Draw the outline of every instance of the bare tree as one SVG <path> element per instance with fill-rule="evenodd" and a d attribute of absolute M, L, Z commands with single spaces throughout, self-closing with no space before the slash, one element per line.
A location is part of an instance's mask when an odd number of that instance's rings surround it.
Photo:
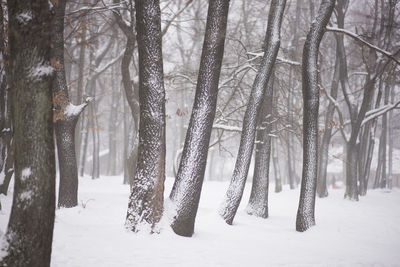
<path fill-rule="evenodd" d="M 245 185 L 250 164 L 254 144 L 257 122 L 257 118 L 261 108 L 268 82 L 271 76 L 280 45 L 280 29 L 284 10 L 286 2 L 285 0 L 273 0 L 271 3 L 268 19 L 268 23 L 265 41 L 265 48 L 260 68 L 254 81 L 249 101 L 243 121 L 243 127 L 238 154 L 232 178 L 219 214 L 228 224 L 232 224 L 235 215 L 240 203 Z"/>
<path fill-rule="evenodd" d="M 273 105 L 273 87 L 274 79 L 273 74 L 269 80 L 264 99 L 259 116 L 258 129 L 257 129 L 255 157 L 254 170 L 251 193 L 249 203 L 247 207 L 247 214 L 253 215 L 264 218 L 268 218 L 268 201 L 269 179 L 270 166 L 271 146 L 271 136 L 273 125 L 273 121 L 274 119 L 272 115 Z"/>
<path fill-rule="evenodd" d="M 52 13 L 48 0 L 34 1 L 13 0 L 8 2 L 9 16 L 10 20 L 9 31 L 12 101 L 12 118 L 14 129 L 15 151 L 15 182 L 12 209 L 6 235 L 6 255 L 1 259 L 0 266 L 50 266 L 50 261 L 55 211 L 55 164 L 53 130 L 52 83 L 54 70 L 50 63 L 51 31 Z"/>
<path fill-rule="evenodd" d="M 137 27 L 136 25 L 139 54 L 139 83 L 140 115 L 138 159 L 136 172 L 131 189 L 131 194 L 129 200 L 127 215 L 126 226 L 134 232 L 140 231 L 142 226 L 151 228 L 145 230 L 154 231 L 155 226 L 162 216 L 163 208 L 163 198 L 165 174 L 165 93 L 163 77 L 161 22 L 161 12 L 158 0 L 152 0 L 146 1 L 136 0 L 135 3 Z"/>
<path fill-rule="evenodd" d="M 302 232 L 315 225 L 315 218 L 314 214 L 317 177 L 318 155 L 318 121 L 319 99 L 318 74 L 318 55 L 320 43 L 325 32 L 325 28 L 329 21 L 335 5 L 335 0 L 323 0 L 320 5 L 317 15 L 310 28 L 303 50 L 302 80 L 303 102 L 304 107 L 303 116 L 303 166 L 301 188 L 299 204 L 296 221 L 296 230 Z"/>
<path fill-rule="evenodd" d="M 211 0 L 209 5 L 205 35 L 195 98 L 184 147 L 176 179 L 170 195 L 171 200 L 176 213 L 171 224 L 172 228 L 178 235 L 187 236 L 193 236 L 195 219 L 197 213 L 208 153 L 208 149 L 215 112 L 218 92 L 218 85 L 224 50 L 224 46 L 229 5 L 229 0 Z"/>

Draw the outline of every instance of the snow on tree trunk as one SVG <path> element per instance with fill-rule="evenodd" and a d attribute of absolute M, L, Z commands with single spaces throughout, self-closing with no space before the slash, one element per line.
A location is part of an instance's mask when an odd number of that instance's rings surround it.
<path fill-rule="evenodd" d="M 58 202 L 58 207 L 72 207 L 77 206 L 78 184 L 78 174 L 75 150 L 75 129 L 79 116 L 87 103 L 75 107 L 70 101 L 68 91 L 65 74 L 64 55 L 64 20 L 66 0 L 59 0 L 54 6 L 55 14 L 53 17 L 52 26 L 53 24 L 51 39 L 52 46 L 51 53 L 51 62 L 56 74 L 53 83 L 53 99 L 55 130 L 57 144 L 58 158 L 60 173 L 59 193 Z"/>
<path fill-rule="evenodd" d="M 235 215 L 240 203 L 248 173 L 254 144 L 257 122 L 257 118 L 263 102 L 264 96 L 280 46 L 280 31 L 283 14 L 286 2 L 285 0 L 273 0 L 270 7 L 267 30 L 265 40 L 265 49 L 260 68 L 255 79 L 243 121 L 243 126 L 238 154 L 232 178 L 223 203 L 220 210 L 220 214 L 227 224 L 232 224 Z"/>
<path fill-rule="evenodd" d="M 136 25 L 139 54 L 139 89 L 140 109 L 139 144 L 137 168 L 131 189 L 131 194 L 129 200 L 127 215 L 126 226 L 130 229 L 135 232 L 142 230 L 144 231 L 153 232 L 162 215 L 163 209 L 163 198 L 165 174 L 165 92 L 163 78 L 163 73 L 161 23 L 161 12 L 158 0 L 153 0 L 146 1 L 136 0 L 135 3 L 137 27 Z"/>
<path fill-rule="evenodd" d="M 195 219 L 197 212 L 206 165 L 209 144 L 213 122 L 215 115 L 218 91 L 218 85 L 224 50 L 224 46 L 229 5 L 229 0 L 210 0 L 207 19 L 206 29 L 194 103 L 180 163 L 176 179 L 170 195 L 171 204 L 173 211 L 173 219 L 171 226 L 175 233 L 184 236 L 193 236 Z"/>
<path fill-rule="evenodd" d="M 269 180 L 271 145 L 271 139 L 272 123 L 273 119 L 272 115 L 273 95 L 273 86 L 274 80 L 273 73 L 270 79 L 269 78 L 268 86 L 265 93 L 263 102 L 259 116 L 259 120 L 258 125 L 259 129 L 257 130 L 254 172 L 251 193 L 249 203 L 246 210 L 248 214 L 264 218 L 268 218 L 268 200 Z"/>
<path fill-rule="evenodd" d="M 319 46 L 325 31 L 325 28 L 329 21 L 335 4 L 335 0 L 322 0 L 316 19 L 312 23 L 304 45 L 303 53 L 302 76 L 302 88 L 304 105 L 303 124 L 303 164 L 301 188 L 299 204 L 296 221 L 296 230 L 302 232 L 315 225 L 315 218 L 314 214 L 317 176 L 318 156 L 318 120 L 319 98 L 318 75 L 318 65 L 317 67 Z"/>
<path fill-rule="evenodd" d="M 27 1 L 21 0 L 8 1 L 10 23 L 9 28 L 9 33 L 12 99 L 12 118 L 14 129 L 15 155 L 15 178 L 13 203 L 5 239 L 4 256 L 0 261 L 0 266 L 50 266 L 50 262 L 55 210 L 55 163 L 53 130 L 52 83 L 54 71 L 50 61 L 50 47 L 51 23 L 52 17 L 48 0 Z"/>

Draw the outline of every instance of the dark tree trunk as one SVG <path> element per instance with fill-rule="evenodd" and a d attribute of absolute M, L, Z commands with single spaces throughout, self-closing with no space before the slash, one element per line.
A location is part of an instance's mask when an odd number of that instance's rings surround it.
<path fill-rule="evenodd" d="M 139 50 L 139 81 L 140 111 L 139 144 L 137 168 L 131 191 L 128 207 L 126 225 L 131 230 L 135 232 L 142 230 L 153 232 L 156 225 L 161 218 L 163 210 L 163 198 L 165 174 L 165 92 L 163 78 L 162 43 L 161 28 L 161 12 L 158 0 L 154 0 L 146 1 L 136 0 L 135 3 L 137 26 L 136 24 L 138 46 Z"/>
<path fill-rule="evenodd" d="M 6 10 L 3 10 L 3 5 L 0 4 L 0 36 L 5 38 L 0 39 L 0 76 L 0 177 L 4 177 L 0 184 L 0 193 L 7 195 L 9 184 L 14 171 L 14 150 L 12 144 L 12 137 L 11 108 L 10 90 L 9 83 L 10 79 L 9 60 L 9 56 L 7 50 L 7 41 L 8 37 L 6 36 L 7 30 L 6 19 L 5 15 L 7 14 Z M 0 208 L 1 210 L 1 203 Z"/>
<path fill-rule="evenodd" d="M 171 224 L 172 228 L 177 235 L 187 236 L 189 237 L 193 235 L 195 222 L 204 176 L 213 121 L 214 120 L 218 93 L 218 85 L 222 62 L 229 6 L 229 0 L 211 0 L 209 4 L 206 27 L 195 98 L 180 164 L 174 185 L 170 195 L 176 213 Z"/>
<path fill-rule="evenodd" d="M 299 204 L 296 221 L 296 231 L 303 232 L 315 224 L 315 218 L 314 214 L 317 177 L 318 155 L 318 121 L 319 99 L 318 74 L 318 57 L 319 45 L 325 32 L 325 28 L 329 21 L 335 4 L 335 0 L 323 0 L 321 4 L 316 18 L 312 24 L 305 43 L 303 51 L 302 80 L 302 87 L 304 108 L 303 123 L 303 164 L 301 188 Z"/>
<path fill-rule="evenodd" d="M 335 104 L 330 101 L 326 112 L 324 134 L 323 132 L 322 142 L 320 146 L 318 170 L 317 183 L 317 193 L 320 198 L 328 197 L 327 182 L 327 172 L 328 160 L 329 146 L 332 134 L 332 128 L 334 124 L 333 118 L 335 109 Z M 334 74 L 332 80 L 330 96 L 336 100 L 338 92 L 339 82 L 339 70 L 340 66 L 338 57 L 336 57 Z M 329 92 L 324 92 L 327 94 Z"/>
<path fill-rule="evenodd" d="M 256 142 L 255 160 L 252 187 L 249 203 L 247 207 L 247 213 L 258 217 L 267 218 L 268 216 L 268 200 L 269 180 L 271 145 L 271 139 L 272 123 L 273 119 L 272 115 L 273 97 L 273 86 L 274 80 L 273 73 L 269 80 L 267 89 L 266 90 L 259 118 Z"/>
<path fill-rule="evenodd" d="M 64 58 L 64 20 L 66 0 L 58 0 L 54 7 L 55 12 L 52 23 L 53 27 L 52 29 L 51 40 L 52 45 L 51 54 L 52 65 L 55 70 L 56 77 L 53 81 L 53 98 L 55 130 L 56 138 L 57 142 L 58 160 L 60 172 L 59 194 L 58 201 L 58 207 L 72 207 L 77 206 L 78 182 L 78 175 L 75 151 L 75 129 L 79 116 L 81 112 L 87 104 L 86 103 L 79 106 L 75 106 L 70 102 L 66 80 Z"/>
<path fill-rule="evenodd" d="M 280 45 L 280 31 L 283 14 L 286 2 L 286 0 L 273 0 L 270 7 L 267 30 L 265 40 L 265 45 L 264 54 L 260 68 L 255 79 L 243 121 L 243 126 L 238 154 L 232 178 L 223 203 L 220 214 L 227 224 L 232 224 L 234 218 L 240 203 L 248 173 L 254 144 L 257 120 L 257 117 L 261 108 L 268 82 L 271 76 Z"/>
<path fill-rule="evenodd" d="M 51 13 L 48 0 L 26 1 L 13 0 L 8 2 L 10 23 L 9 28 L 10 59 L 12 106 L 12 118 L 14 129 L 15 159 L 15 179 L 13 203 L 5 240 L 7 241 L 6 255 L 1 259 L 0 266 L 50 266 L 50 262 L 55 210 L 55 165 L 53 131 L 52 89 L 53 69 L 50 62 Z"/>

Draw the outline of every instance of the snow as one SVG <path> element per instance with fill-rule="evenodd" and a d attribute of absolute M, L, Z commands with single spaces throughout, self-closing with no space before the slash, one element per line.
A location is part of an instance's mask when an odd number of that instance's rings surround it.
<path fill-rule="evenodd" d="M 31 69 L 30 70 L 28 74 L 30 78 L 34 81 L 37 81 L 43 79 L 41 78 L 45 76 L 49 76 L 54 72 L 54 68 L 48 64 L 46 63 L 41 63 Z"/>
<path fill-rule="evenodd" d="M 88 103 L 86 103 L 79 105 L 75 105 L 71 103 L 69 103 L 66 107 L 64 111 L 64 115 L 68 117 L 76 116 L 80 114 L 83 109 L 87 104 Z"/>
<path fill-rule="evenodd" d="M 358 202 L 351 202 L 343 199 L 343 190 L 330 190 L 329 198 L 316 200 L 316 226 L 301 234 L 295 231 L 295 218 L 297 210 L 299 191 L 286 188 L 279 194 L 271 192 L 269 202 L 270 206 L 268 219 L 255 218 L 246 214 L 245 210 L 251 185 L 247 184 L 244 197 L 232 227 L 228 225 L 217 214 L 218 205 L 224 195 L 227 186 L 226 182 L 205 182 L 196 223 L 195 233 L 192 238 L 186 238 L 175 235 L 163 220 L 161 224 L 162 233 L 150 235 L 141 233 L 137 234 L 125 230 L 124 226 L 130 186 L 122 185 L 122 177 L 103 177 L 95 180 L 86 177 L 80 178 L 79 201 L 80 205 L 75 208 L 57 209 L 52 256 L 52 267 L 95 266 L 158 266 L 314 266 L 399 266 L 400 258 L 398 251 L 400 247 L 400 211 L 397 206 L 400 201 L 400 189 L 390 192 L 378 190 L 371 191 Z M 3 207 L 0 217 L 0 230 L 5 232 L 12 201 L 12 193 L 7 196 L 0 196 Z M 167 177 L 165 195 L 169 194 L 174 179 Z"/>
<path fill-rule="evenodd" d="M 25 24 L 32 20 L 33 19 L 33 15 L 31 11 L 25 11 L 27 12 L 23 12 L 17 15 L 16 14 L 16 19 L 19 23 L 24 24 Z"/>
<path fill-rule="evenodd" d="M 26 181 L 30 176 L 32 174 L 31 169 L 29 166 L 28 168 L 24 168 L 22 171 L 21 175 L 21 179 L 22 181 Z"/>

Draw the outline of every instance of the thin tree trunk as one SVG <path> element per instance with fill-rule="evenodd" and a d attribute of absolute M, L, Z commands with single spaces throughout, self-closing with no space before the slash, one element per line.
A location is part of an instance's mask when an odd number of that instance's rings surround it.
<path fill-rule="evenodd" d="M 278 193 L 282 191 L 282 182 L 279 168 L 278 157 L 278 153 L 277 144 L 276 138 L 274 138 L 272 143 L 273 145 L 273 165 L 274 169 L 275 185 L 275 192 Z"/>
<path fill-rule="evenodd" d="M 269 80 L 268 85 L 266 90 L 262 107 L 259 118 L 258 127 L 261 128 L 257 130 L 255 160 L 252 187 L 249 203 L 247 207 L 247 213 L 258 217 L 267 218 L 268 216 L 268 200 L 269 178 L 270 165 L 271 145 L 272 120 L 273 120 L 272 114 L 273 98 L 273 87 L 274 80 L 273 73 Z"/>
<path fill-rule="evenodd" d="M 304 47 L 303 52 L 302 79 L 302 85 L 304 109 L 303 122 L 303 166 L 301 187 L 299 204 L 296 221 L 296 231 L 303 232 L 315 224 L 315 214 L 314 216 L 317 176 L 318 156 L 318 115 L 319 103 L 318 70 L 318 58 L 319 46 L 325 31 L 325 28 L 329 21 L 335 4 L 335 0 L 323 0 L 321 4 L 315 20 L 311 25 Z"/>
<path fill-rule="evenodd" d="M 137 168 L 130 195 L 127 214 L 126 227 L 135 232 L 142 230 L 151 232 L 155 231 L 155 226 L 161 218 L 163 210 L 163 200 L 165 173 L 165 95 L 163 76 L 161 22 L 161 12 L 158 0 L 154 0 L 146 1 L 136 0 L 135 3 L 137 27 L 136 25 L 139 54 L 139 85 L 140 113 L 139 144 Z"/>
<path fill-rule="evenodd" d="M 5 255 L 0 261 L 0 266 L 50 266 L 50 262 L 55 210 L 55 164 L 53 128 L 52 91 L 53 69 L 50 62 L 50 47 L 52 13 L 47 0 L 28 1 L 18 0 L 8 1 L 10 23 L 9 25 L 10 63 L 12 96 L 12 118 L 14 129 L 15 155 L 15 178 L 13 202 L 5 240 L 7 242 Z M 28 14 L 32 18 L 23 23 L 18 19 L 21 14 Z"/>
<path fill-rule="evenodd" d="M 325 126 L 319 153 L 320 157 L 318 168 L 317 183 L 317 192 L 319 197 L 323 198 L 328 196 L 327 183 L 327 172 L 328 160 L 329 146 L 332 134 L 332 128 L 334 124 L 333 119 L 335 108 L 334 103 L 330 102 L 329 103 L 326 114 L 325 121 Z M 332 80 L 330 95 L 333 99 L 337 98 L 339 83 L 339 70 L 340 66 L 338 57 L 336 57 L 335 64 L 335 68 Z M 324 92 L 327 94 L 329 92 Z"/>
<path fill-rule="evenodd" d="M 170 196 L 173 206 L 175 214 L 171 226 L 176 234 L 184 236 L 192 236 L 194 231 L 194 227 L 204 176 L 213 121 L 214 120 L 218 93 L 218 85 L 222 62 L 229 6 L 229 0 L 211 0 L 209 4 L 206 28 L 200 65 L 195 98 L 178 172 Z"/>
<path fill-rule="evenodd" d="M 243 193 L 248 173 L 254 144 L 257 119 L 264 97 L 268 82 L 271 76 L 280 45 L 280 31 L 283 14 L 285 8 L 286 0 L 273 0 L 270 7 L 267 30 L 265 40 L 265 45 L 264 54 L 260 68 L 254 81 L 249 101 L 243 121 L 243 126 L 238 154 L 232 178 L 225 197 L 225 200 L 221 207 L 220 214 L 227 224 L 232 224 L 234 218 L 240 203 Z"/>

